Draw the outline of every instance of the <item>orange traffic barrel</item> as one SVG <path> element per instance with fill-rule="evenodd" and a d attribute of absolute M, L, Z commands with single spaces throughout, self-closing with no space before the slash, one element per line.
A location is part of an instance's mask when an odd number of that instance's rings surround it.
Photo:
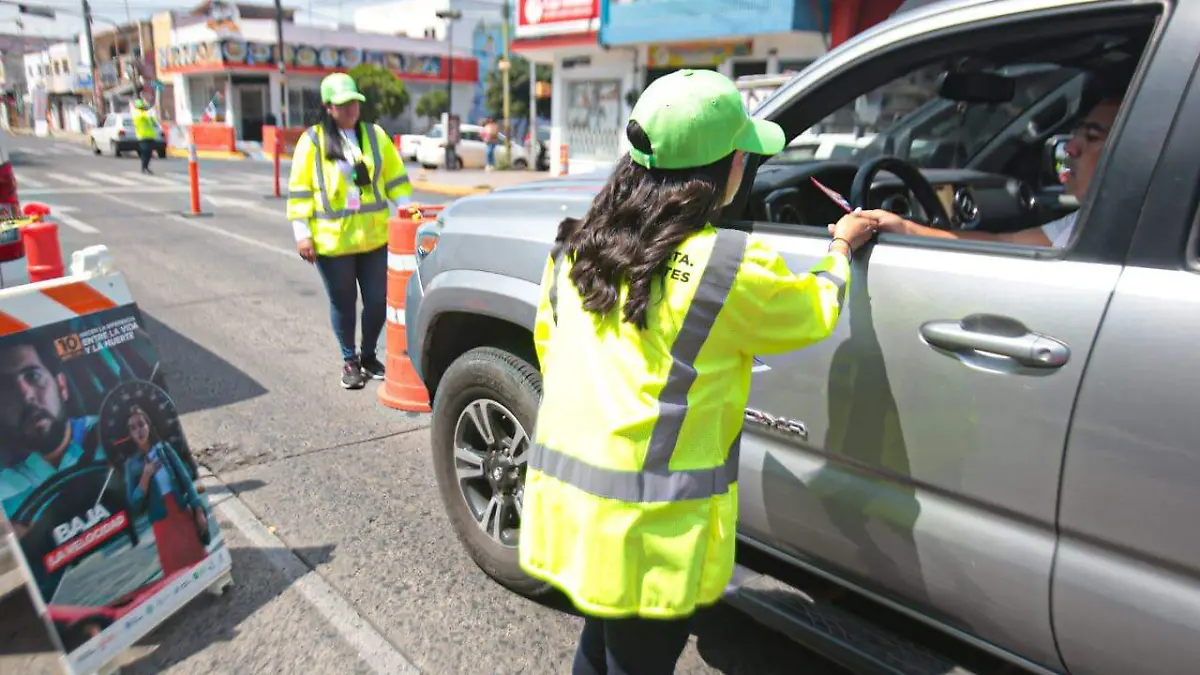
<path fill-rule="evenodd" d="M 398 214 L 389 219 L 386 345 L 386 363 L 384 383 L 378 389 L 378 400 L 387 407 L 410 412 L 431 412 L 428 390 L 417 374 L 408 355 L 405 319 L 405 303 L 408 284 L 416 268 L 416 232 L 422 224 L 431 220 L 443 209 L 442 205 L 411 205 L 400 208 Z"/>

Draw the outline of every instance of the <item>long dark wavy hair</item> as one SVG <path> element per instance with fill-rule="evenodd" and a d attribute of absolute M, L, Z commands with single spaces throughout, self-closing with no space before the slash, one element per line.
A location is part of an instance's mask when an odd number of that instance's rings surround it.
<path fill-rule="evenodd" d="M 623 283 L 628 285 L 628 294 L 622 310 L 622 319 L 644 330 L 656 279 L 662 287 L 667 260 L 683 241 L 717 218 L 723 206 L 734 154 L 702 167 L 680 170 L 647 169 L 637 164 L 626 154 L 618 162 L 612 174 L 582 219 L 566 218 L 559 226 L 553 256 L 564 252 L 573 261 L 569 277 L 581 296 L 584 310 L 601 317 L 615 310 Z M 642 152 L 652 153 L 651 141 L 639 123 L 630 120 L 625 132 L 632 146 Z"/>
<path fill-rule="evenodd" d="M 324 134 L 326 159 L 333 161 L 340 160 L 348 160 L 339 127 L 327 108 L 322 108 L 317 124 L 322 127 Z M 360 119 L 355 125 L 355 131 L 360 147 L 362 147 L 363 135 L 363 124 Z"/>

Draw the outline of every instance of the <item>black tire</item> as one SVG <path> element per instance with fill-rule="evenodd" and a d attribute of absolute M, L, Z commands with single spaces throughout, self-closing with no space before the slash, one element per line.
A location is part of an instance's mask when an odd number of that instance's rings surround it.
<path fill-rule="evenodd" d="M 514 169 L 521 170 L 526 170 L 528 166 L 527 160 L 523 159 L 517 159 L 513 161 L 513 165 Z"/>
<path fill-rule="evenodd" d="M 91 144 L 91 148 L 94 154 L 98 156 L 102 154 L 101 150 L 96 143 L 95 139 L 91 139 L 90 144 Z"/>
<path fill-rule="evenodd" d="M 448 369 L 441 380 L 434 398 L 431 433 L 434 470 L 441 498 L 456 535 L 472 559 L 485 573 L 510 590 L 528 597 L 536 597 L 552 592 L 552 586 L 528 576 L 520 569 L 516 548 L 505 547 L 482 530 L 467 504 L 457 480 L 454 452 L 456 424 L 467 406 L 480 399 L 491 399 L 511 411 L 532 441 L 533 427 L 542 391 L 540 371 L 521 358 L 499 348 L 483 347 L 471 350 L 459 357 Z"/>
<path fill-rule="evenodd" d="M 114 157 L 121 157 L 122 154 L 115 142 L 110 142 L 110 151 Z"/>

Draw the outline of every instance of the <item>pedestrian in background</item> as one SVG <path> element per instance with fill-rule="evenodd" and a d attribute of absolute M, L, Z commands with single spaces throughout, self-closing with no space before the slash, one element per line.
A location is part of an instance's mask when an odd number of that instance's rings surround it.
<path fill-rule="evenodd" d="M 143 174 L 152 174 L 149 167 L 157 138 L 158 132 L 158 127 L 155 117 L 150 111 L 151 107 L 145 99 L 139 97 L 134 103 L 132 117 L 136 137 L 138 144 L 138 152 L 141 163 L 141 170 Z"/>
<path fill-rule="evenodd" d="M 482 134 L 483 139 L 486 144 L 486 171 L 492 171 L 495 167 L 495 154 L 499 141 L 499 130 L 498 125 L 494 119 L 489 118 L 484 121 Z"/>
<path fill-rule="evenodd" d="M 639 98 L 625 130 L 630 146 L 582 220 L 564 219 L 544 273 L 534 338 L 543 374 L 543 394 L 524 487 L 519 561 L 524 571 L 561 589 L 586 617 L 572 671 L 576 675 L 671 674 L 688 640 L 693 613 L 719 600 L 733 573 L 738 499 L 738 451 L 754 356 L 797 350 L 827 337 L 835 327 L 850 280 L 849 255 L 873 236 L 874 221 L 855 211 L 835 224 L 828 253 L 808 272 L 792 273 L 778 253 L 757 236 L 712 226 L 740 189 L 747 153 L 771 155 L 783 149 L 786 137 L 778 124 L 749 118 L 734 82 L 716 72 L 683 70 L 654 81 Z"/>
<path fill-rule="evenodd" d="M 379 125 L 360 121 L 360 103 L 366 100 L 349 74 L 335 73 L 324 78 L 319 89 L 324 107 L 321 120 L 302 135 L 293 154 L 286 214 L 292 223 L 299 257 L 316 266 L 324 282 L 330 302 L 331 321 L 342 355 L 341 387 L 348 389 L 363 389 L 368 378 L 384 379 L 384 366 L 377 356 L 376 345 L 385 323 L 386 309 L 388 217 L 395 206 L 411 202 L 412 188 L 404 166 L 390 137 Z M 355 349 L 356 313 L 359 292 L 362 296 L 361 335 L 360 349 Z"/>

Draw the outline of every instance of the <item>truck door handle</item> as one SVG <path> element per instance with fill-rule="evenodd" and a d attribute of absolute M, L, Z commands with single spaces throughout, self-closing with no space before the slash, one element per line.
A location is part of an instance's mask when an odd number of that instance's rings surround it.
<path fill-rule="evenodd" d="M 1014 360 L 1025 366 L 1037 368 L 1060 368 L 1069 361 L 1070 351 L 1067 345 L 1052 337 L 1033 332 L 1016 320 L 995 315 L 975 314 L 958 321 L 947 320 L 931 321 L 921 325 L 920 332 L 922 338 L 931 346 L 955 353 L 978 352 L 1006 357 Z"/>

